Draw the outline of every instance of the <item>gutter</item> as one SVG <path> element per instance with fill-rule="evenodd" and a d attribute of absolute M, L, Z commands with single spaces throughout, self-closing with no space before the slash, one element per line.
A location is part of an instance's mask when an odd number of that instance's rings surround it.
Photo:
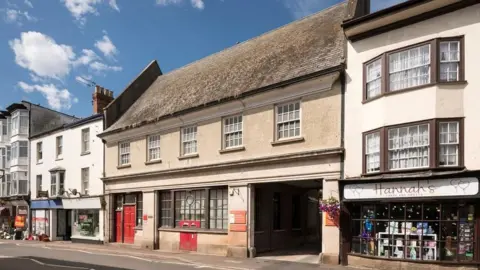
<path fill-rule="evenodd" d="M 231 101 L 240 99 L 261 93 L 278 88 L 282 88 L 290 85 L 296 83 L 337 72 L 342 72 L 345 68 L 345 63 L 338 64 L 339 65 L 312 73 L 281 82 L 256 89 L 248 91 L 240 95 L 226 98 L 217 101 L 213 101 L 205 104 L 190 108 L 178 111 L 171 114 L 162 116 L 152 120 L 136 123 L 123 127 L 111 130 L 97 135 L 97 137 L 103 138 L 106 136 L 117 133 L 136 128 L 161 121 L 167 119 L 203 109 L 214 106 Z"/>

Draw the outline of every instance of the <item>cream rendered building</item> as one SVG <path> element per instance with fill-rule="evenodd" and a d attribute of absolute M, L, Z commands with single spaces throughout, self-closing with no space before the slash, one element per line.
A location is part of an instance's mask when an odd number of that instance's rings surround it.
<path fill-rule="evenodd" d="M 332 196 L 338 198 L 338 181 L 342 176 L 343 143 L 342 138 L 342 116 L 344 37 L 340 24 L 344 17 L 346 4 L 342 3 L 306 18 L 285 26 L 163 75 L 156 62 L 152 62 L 105 111 L 107 129 L 100 136 L 106 145 L 105 172 L 104 178 L 108 217 L 105 241 L 135 244 L 144 248 L 174 251 L 180 250 L 239 257 L 254 256 L 262 252 L 304 245 L 323 253 L 324 262 L 338 263 L 339 245 L 339 230 L 336 226 L 326 225 L 318 210 L 318 200 Z"/>
<path fill-rule="evenodd" d="M 478 239 L 480 215 L 478 211 L 479 194 L 480 112 L 480 79 L 478 75 L 480 54 L 480 1 L 437 0 L 433 1 L 409 1 L 369 14 L 369 1 L 350 1 L 352 19 L 344 22 L 343 26 L 348 40 L 347 83 L 345 110 L 345 145 L 347 153 L 345 161 L 345 181 L 340 182 L 340 192 L 344 206 L 342 263 L 381 269 L 443 269 L 444 264 L 477 268 L 480 261 Z"/>

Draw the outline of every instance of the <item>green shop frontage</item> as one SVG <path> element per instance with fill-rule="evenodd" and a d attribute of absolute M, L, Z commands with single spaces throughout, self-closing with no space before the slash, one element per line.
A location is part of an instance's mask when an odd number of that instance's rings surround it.
<path fill-rule="evenodd" d="M 363 179 L 343 181 L 340 185 L 342 201 L 341 226 L 342 236 L 342 264 L 352 264 L 383 269 L 408 265 L 407 269 L 427 269 L 434 264 L 439 268 L 443 265 L 454 266 L 470 266 L 476 269 L 480 264 L 480 244 L 477 239 L 480 235 L 480 201 L 478 172 L 464 172 L 455 174 L 440 175 L 433 177 L 423 177 L 403 179 Z"/>

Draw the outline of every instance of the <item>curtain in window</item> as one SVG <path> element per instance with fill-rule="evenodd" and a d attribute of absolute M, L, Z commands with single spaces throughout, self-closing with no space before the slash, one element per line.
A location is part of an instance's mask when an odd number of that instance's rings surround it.
<path fill-rule="evenodd" d="M 372 98 L 381 94 L 381 59 L 379 59 L 368 65 L 367 66 L 366 90 L 366 98 Z"/>
<path fill-rule="evenodd" d="M 366 159 L 366 172 L 375 172 L 380 170 L 380 136 L 378 132 L 377 133 L 373 133 L 366 136 L 366 143 L 365 147 Z"/>
<path fill-rule="evenodd" d="M 389 170 L 410 168 L 429 167 L 429 128 L 428 123 L 424 125 L 421 125 L 391 129 L 388 131 L 389 145 Z"/>
<path fill-rule="evenodd" d="M 459 122 L 446 122 L 444 123 L 440 123 L 440 156 L 439 158 L 440 166 L 454 166 L 458 165 L 459 138 Z"/>
<path fill-rule="evenodd" d="M 390 88 L 390 91 L 394 91 L 430 83 L 430 45 L 426 45 L 414 48 L 404 51 L 392 54 L 389 57 Z"/>
<path fill-rule="evenodd" d="M 460 51 L 460 45 L 458 41 L 450 41 L 446 42 L 440 42 L 440 81 L 456 81 L 460 78 L 458 77 L 459 73 Z"/>

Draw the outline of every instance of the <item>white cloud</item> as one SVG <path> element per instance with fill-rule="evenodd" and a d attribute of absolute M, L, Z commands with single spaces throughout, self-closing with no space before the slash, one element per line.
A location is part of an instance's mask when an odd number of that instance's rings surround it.
<path fill-rule="evenodd" d="M 71 62 L 74 60 L 75 56 L 71 46 L 56 43 L 52 38 L 44 34 L 37 32 L 22 32 L 20 39 L 9 40 L 9 44 L 15 55 L 15 61 L 18 65 L 31 71 L 40 77 L 60 79 L 69 74 Z"/>
<path fill-rule="evenodd" d="M 83 49 L 82 51 L 82 55 L 72 62 L 73 66 L 76 67 L 81 65 L 85 65 L 85 66 L 96 60 L 100 59 L 100 57 L 93 51 L 89 49 Z"/>
<path fill-rule="evenodd" d="M 97 40 L 95 43 L 95 47 L 103 53 L 106 57 L 110 57 L 111 59 L 114 55 L 118 54 L 118 50 L 111 40 L 110 39 L 106 34 L 105 30 L 104 32 L 105 34 L 101 40 Z"/>
<path fill-rule="evenodd" d="M 124 69 L 120 66 L 113 66 L 107 65 L 98 61 L 96 61 L 90 64 L 90 68 L 94 71 L 100 73 L 108 71 L 114 71 L 116 72 L 121 71 Z"/>
<path fill-rule="evenodd" d="M 97 4 L 100 4 L 104 1 L 100 0 L 61 0 L 64 2 L 65 6 L 80 25 L 84 25 L 86 22 L 86 16 L 90 14 L 99 15 L 99 13 L 96 7 Z M 108 4 L 109 4 L 111 8 L 119 12 L 120 10 L 115 0 L 109 0 Z"/>
<path fill-rule="evenodd" d="M 157 5 L 164 6 L 170 5 L 171 4 L 178 5 L 182 3 L 183 3 L 184 0 L 156 0 Z M 205 5 L 203 0 L 190 0 L 192 6 L 197 9 L 202 10 L 205 8 Z"/>
<path fill-rule="evenodd" d="M 35 17 L 30 15 L 27 11 L 23 11 L 16 9 L 6 8 L 8 9 L 1 9 L 0 11 L 5 14 L 4 15 L 4 21 L 7 23 L 17 23 L 18 25 L 22 25 L 24 21 L 32 22 L 36 22 L 38 20 Z"/>
<path fill-rule="evenodd" d="M 90 86 L 95 83 L 92 80 L 92 76 L 88 75 L 83 75 L 81 76 L 77 76 L 76 75 L 75 80 L 78 82 L 84 85 Z"/>
<path fill-rule="evenodd" d="M 27 93 L 31 93 L 36 91 L 42 94 L 46 99 L 50 108 L 57 110 L 67 110 L 71 108 L 72 104 L 78 102 L 78 98 L 74 97 L 67 89 L 61 89 L 57 88 L 54 84 L 32 85 L 26 83 L 21 81 L 17 84 L 23 91 Z"/>
<path fill-rule="evenodd" d="M 116 0 L 109 0 L 109 4 L 111 8 L 119 12 L 120 12 L 120 8 L 118 6 L 116 2 Z"/>
<path fill-rule="evenodd" d="M 28 0 L 24 0 L 25 5 L 26 5 L 31 8 L 33 8 L 33 4 Z"/>

